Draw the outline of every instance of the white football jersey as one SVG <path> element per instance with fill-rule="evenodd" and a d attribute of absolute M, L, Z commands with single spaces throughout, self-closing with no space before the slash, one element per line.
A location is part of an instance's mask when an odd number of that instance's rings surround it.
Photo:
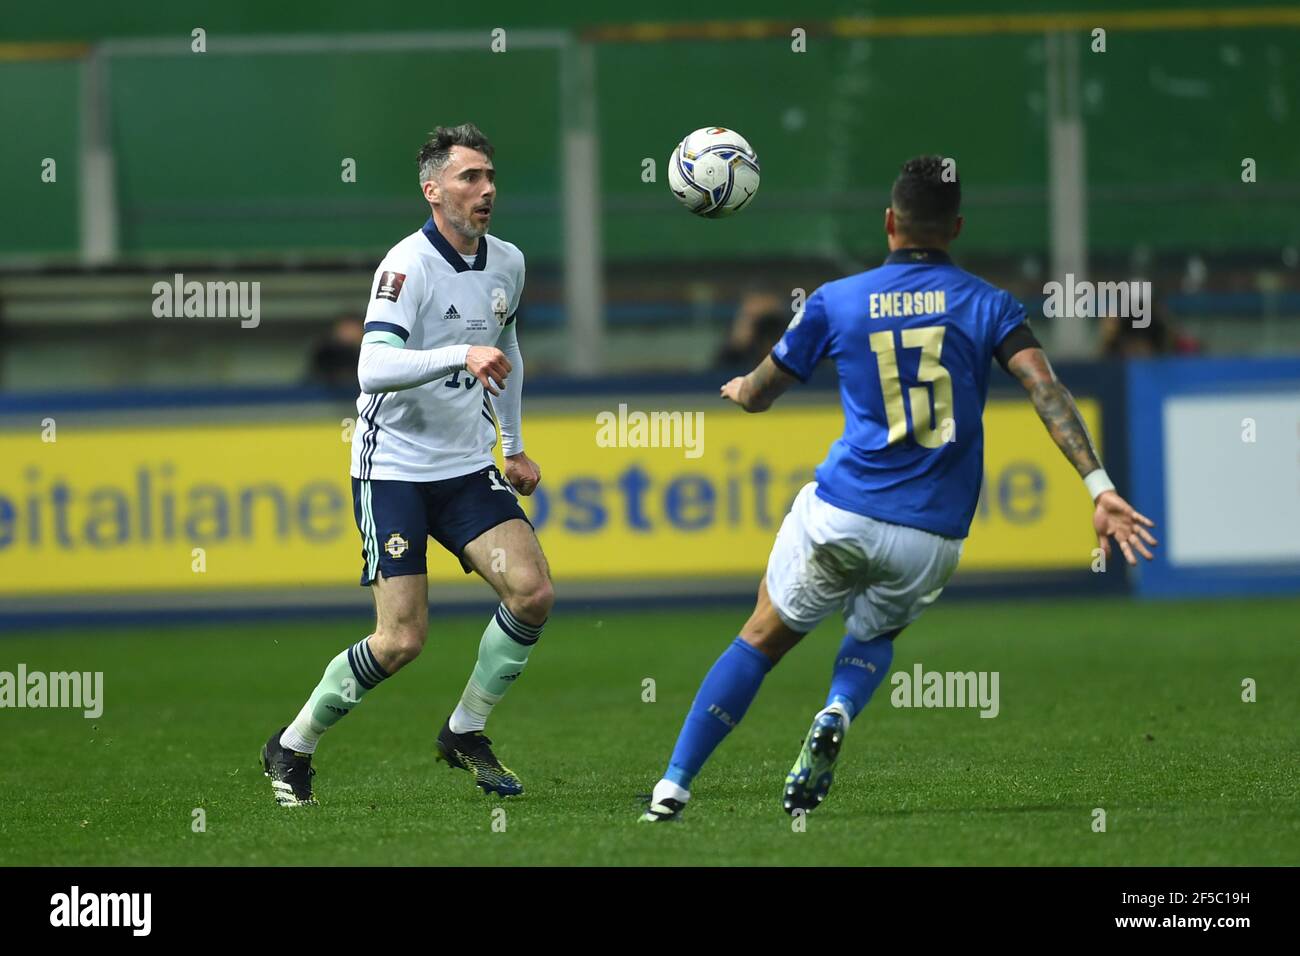
<path fill-rule="evenodd" d="M 365 321 L 365 333 L 387 333 L 393 346 L 424 350 L 454 345 L 495 346 L 504 329 L 515 319 L 525 279 L 524 257 L 517 247 L 488 234 L 481 238 L 473 261 L 468 261 L 440 234 L 431 218 L 422 229 L 406 237 L 388 252 L 376 271 Z M 413 388 L 378 394 L 361 393 L 357 401 L 358 417 L 352 440 L 351 475 L 355 478 L 425 482 L 462 476 L 492 465 L 497 426 L 489 396 L 471 373 L 463 370 Z"/>

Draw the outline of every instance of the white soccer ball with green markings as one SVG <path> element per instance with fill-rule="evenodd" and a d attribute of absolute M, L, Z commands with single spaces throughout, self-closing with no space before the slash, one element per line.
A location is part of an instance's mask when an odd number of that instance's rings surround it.
<path fill-rule="evenodd" d="M 708 218 L 719 218 L 731 215 L 743 209 L 755 196 L 760 182 L 760 167 L 756 153 L 745 138 L 735 131 L 721 127 L 710 127 L 695 130 L 679 143 L 671 156 L 668 174 L 670 188 L 679 201 L 694 214 Z"/>

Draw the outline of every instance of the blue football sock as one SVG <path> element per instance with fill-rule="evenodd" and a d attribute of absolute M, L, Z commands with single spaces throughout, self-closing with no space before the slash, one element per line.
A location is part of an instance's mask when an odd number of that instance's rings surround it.
<path fill-rule="evenodd" d="M 900 632 L 894 632 L 863 642 L 847 634 L 837 654 L 826 706 L 839 702 L 845 706 L 852 720 L 860 713 L 885 677 L 893 658 L 893 638 Z"/>
<path fill-rule="evenodd" d="M 739 723 L 756 694 L 766 673 L 770 670 L 772 663 L 762 652 L 737 637 L 715 663 L 700 686 L 673 751 L 665 778 L 687 790 L 706 761 L 730 730 Z"/>

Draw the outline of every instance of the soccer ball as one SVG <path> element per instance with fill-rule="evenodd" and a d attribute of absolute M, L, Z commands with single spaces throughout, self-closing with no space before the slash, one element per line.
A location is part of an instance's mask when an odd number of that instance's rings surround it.
<path fill-rule="evenodd" d="M 760 169 L 757 155 L 745 138 L 735 131 L 720 127 L 710 127 L 695 130 L 679 143 L 671 155 L 668 173 L 669 185 L 677 199 L 694 214 L 709 218 L 721 218 L 738 212 L 750 202 L 757 191 L 760 179 Z"/>

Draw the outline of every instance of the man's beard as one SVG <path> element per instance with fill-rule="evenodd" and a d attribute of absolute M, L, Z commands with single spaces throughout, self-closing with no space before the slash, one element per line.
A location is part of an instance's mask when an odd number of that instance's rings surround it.
<path fill-rule="evenodd" d="M 463 218 L 448 209 L 443 211 L 448 223 L 457 233 L 468 239 L 475 240 L 482 238 L 488 232 L 489 224 L 480 225 L 467 216 Z"/>

